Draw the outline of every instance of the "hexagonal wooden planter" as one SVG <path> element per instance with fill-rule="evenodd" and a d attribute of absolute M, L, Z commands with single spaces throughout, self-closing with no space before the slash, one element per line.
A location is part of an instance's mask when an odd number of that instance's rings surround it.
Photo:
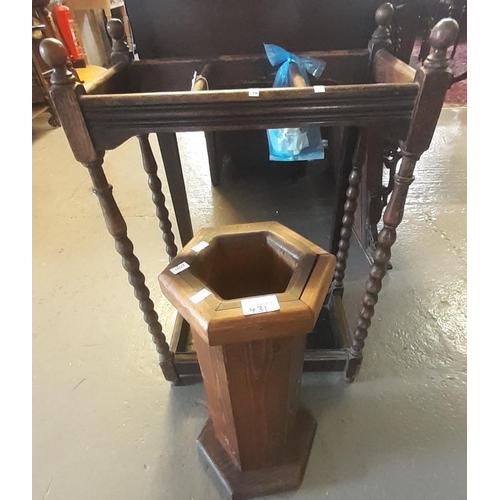
<path fill-rule="evenodd" d="M 333 276 L 335 257 L 275 221 L 202 229 L 159 276 L 161 290 L 191 326 L 206 391 L 210 417 L 198 440 L 199 447 L 233 498 L 249 498 L 297 488 L 301 483 L 317 424 L 309 413 L 299 406 L 298 397 L 306 336 L 313 328 Z M 264 305 L 261 296 L 270 297 L 274 307 Z"/>

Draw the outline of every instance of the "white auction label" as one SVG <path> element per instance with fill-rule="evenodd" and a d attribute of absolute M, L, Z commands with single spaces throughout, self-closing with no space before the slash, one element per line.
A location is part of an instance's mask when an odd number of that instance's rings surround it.
<path fill-rule="evenodd" d="M 205 242 L 206 241 L 202 241 L 192 247 L 191 250 L 197 253 L 198 253 L 205 248 L 209 246 L 209 243 Z"/>
<path fill-rule="evenodd" d="M 176 274 L 180 273 L 182 271 L 190 267 L 188 263 L 184 262 L 182 262 L 182 263 L 170 269 L 171 273 Z"/>
<path fill-rule="evenodd" d="M 192 295 L 189 300 L 196 305 L 211 294 L 211 292 L 205 288 Z"/>
<path fill-rule="evenodd" d="M 325 93 L 326 91 L 326 89 L 324 85 L 314 85 L 313 88 L 315 93 Z"/>
<path fill-rule="evenodd" d="M 260 93 L 258 88 L 253 88 L 255 89 L 249 89 L 248 94 L 251 97 L 259 97 L 259 93 Z"/>
<path fill-rule="evenodd" d="M 264 296 L 254 297 L 240 300 L 242 311 L 244 315 L 250 315 L 276 311 L 280 310 L 280 305 L 278 299 L 276 295 L 268 295 Z"/>

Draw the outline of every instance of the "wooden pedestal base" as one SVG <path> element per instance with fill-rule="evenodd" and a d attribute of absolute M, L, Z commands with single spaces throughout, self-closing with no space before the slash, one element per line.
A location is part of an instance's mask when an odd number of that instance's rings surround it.
<path fill-rule="evenodd" d="M 201 456 L 215 473 L 219 482 L 219 486 L 223 486 L 231 499 L 236 500 L 248 499 L 298 489 L 302 481 L 305 471 L 316 429 L 316 422 L 310 414 L 302 407 L 297 411 L 295 428 L 290 436 L 284 457 L 283 464 L 256 470 L 241 471 L 234 463 L 217 440 L 211 420 L 209 419 L 197 440 Z"/>

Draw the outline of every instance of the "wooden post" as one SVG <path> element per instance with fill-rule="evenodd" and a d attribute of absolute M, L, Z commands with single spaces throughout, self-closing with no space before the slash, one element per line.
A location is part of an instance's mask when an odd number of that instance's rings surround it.
<path fill-rule="evenodd" d="M 396 239 L 396 230 L 402 220 L 409 186 L 414 180 L 413 174 L 417 161 L 430 145 L 445 97 L 452 77 L 447 56 L 447 50 L 454 43 L 458 30 L 458 23 L 452 19 L 442 19 L 433 29 L 430 36 L 431 50 L 422 67 L 416 71 L 415 80 L 420 86 L 407 138 L 402 145 L 402 160 L 398 171 L 394 177 L 394 188 L 383 216 L 384 227 L 378 235 L 377 246 L 373 256 L 374 260 L 366 286 L 362 302 L 362 306 L 349 350 L 349 356 L 345 376 L 348 381 L 352 381 L 359 370 L 362 359 L 362 352 L 382 285 L 382 280 L 386 273 L 392 247 Z"/>
<path fill-rule="evenodd" d="M 216 132 L 209 131 L 204 132 L 207 148 L 207 153 L 210 172 L 211 182 L 214 187 L 218 186 L 220 182 L 220 177 L 222 164 L 222 160 L 218 154 L 217 136 Z M 207 90 L 209 90 L 209 81 L 208 79 L 214 70 L 214 64 L 210 63 L 205 65 L 200 74 L 196 76 L 196 78 L 192 86 L 191 91 L 196 92 Z"/>
<path fill-rule="evenodd" d="M 138 136 L 143 162 L 144 169 L 148 175 L 148 184 L 152 192 L 152 198 L 156 208 L 156 214 L 159 220 L 159 224 L 166 247 L 167 253 L 171 260 L 177 253 L 177 248 L 174 242 L 174 235 L 172 232 L 172 225 L 169 219 L 169 213 L 165 205 L 165 198 L 162 191 L 162 185 L 157 173 L 158 167 L 149 142 L 148 135 Z M 112 64 L 126 63 L 127 64 L 131 61 L 132 55 L 125 41 L 125 32 L 123 24 L 120 19 L 112 18 L 107 23 L 107 30 L 112 40 L 112 45 L 111 60 Z"/>
<path fill-rule="evenodd" d="M 52 68 L 50 94 L 59 117 L 60 121 L 76 160 L 83 163 L 89 163 L 98 159 L 98 155 L 95 150 L 89 134 L 76 97 L 76 88 L 84 89 L 82 85 L 77 85 L 75 76 L 68 69 L 69 60 L 63 45 L 60 41 L 52 38 L 47 38 L 40 43 L 40 53 L 42 58 L 48 66 Z"/>
<path fill-rule="evenodd" d="M 373 65 L 375 55 L 378 50 L 383 49 L 392 52 L 393 48 L 392 43 L 392 38 L 390 28 L 394 14 L 394 8 L 392 4 L 388 3 L 384 3 L 376 10 L 375 18 L 378 26 L 374 32 L 368 45 L 368 49 L 370 52 L 370 65 Z"/>
<path fill-rule="evenodd" d="M 360 190 L 359 188 L 362 177 L 362 167 L 366 157 L 366 131 L 362 131 L 359 137 L 352 165 L 352 169 L 348 180 L 349 186 L 346 192 L 346 201 L 344 207 L 344 214 L 342 220 L 342 228 L 340 232 L 340 239 L 336 256 L 337 257 L 332 291 L 337 294 L 343 295 L 344 288 L 343 281 L 347 264 L 348 252 L 350 244 L 357 206 L 357 202 Z"/>
<path fill-rule="evenodd" d="M 166 174 L 171 198 L 182 245 L 186 245 L 193 237 L 193 231 L 184 179 L 176 135 L 173 131 L 166 133 L 158 133 L 157 136 Z"/>
<path fill-rule="evenodd" d="M 75 82 L 75 78 L 67 68 L 67 56 L 64 46 L 58 40 L 49 38 L 42 41 L 40 51 L 43 59 L 54 70 L 51 79 L 50 93 L 59 116 L 63 128 L 76 159 L 82 163 L 88 170 L 93 184 L 93 192 L 97 195 L 103 214 L 107 229 L 115 240 L 115 246 L 122 259 L 122 264 L 127 273 L 147 325 L 160 356 L 160 365 L 165 378 L 176 384 L 179 380 L 173 362 L 173 354 L 170 350 L 151 299 L 149 290 L 145 284 L 145 278 L 140 269 L 139 262 L 133 251 L 133 245 L 127 234 L 127 226 L 112 194 L 112 187 L 108 183 L 102 168 L 104 152 L 95 150 L 89 135 L 77 98 L 77 93 L 85 93 L 84 87 Z"/>
<path fill-rule="evenodd" d="M 159 221 L 159 226 L 162 231 L 163 240 L 165 244 L 167 253 L 170 260 L 176 256 L 178 250 L 175 244 L 175 239 L 172 230 L 172 225 L 169 218 L 169 213 L 165 205 L 165 197 L 162 191 L 162 185 L 157 173 L 158 167 L 149 142 L 148 135 L 142 135 L 138 137 L 141 149 L 144 168 L 148 176 L 148 184 L 152 194 L 152 199 L 156 207 L 156 214 Z"/>
<path fill-rule="evenodd" d="M 125 35 L 124 27 L 122 22 L 120 19 L 112 18 L 107 23 L 107 29 L 108 33 L 112 39 L 112 48 L 110 57 L 112 65 L 122 62 L 129 63 L 133 57 L 124 39 Z"/>

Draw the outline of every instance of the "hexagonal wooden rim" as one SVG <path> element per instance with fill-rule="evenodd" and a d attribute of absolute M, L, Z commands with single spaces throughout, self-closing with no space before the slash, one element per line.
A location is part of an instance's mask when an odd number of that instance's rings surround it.
<path fill-rule="evenodd" d="M 202 229 L 196 235 L 179 253 L 159 276 L 160 286 L 163 292 L 194 330 L 210 345 L 243 342 L 288 335 L 304 334 L 312 331 L 334 273 L 335 257 L 296 233 L 276 222 L 231 225 Z M 224 300 L 191 272 L 191 267 L 178 274 L 172 274 L 169 270 L 183 262 L 191 265 L 199 255 L 192 251 L 192 247 L 203 241 L 208 241 L 217 236 L 252 232 L 267 232 L 290 245 L 300 255 L 299 266 L 294 272 L 285 292 L 275 294 L 280 304 L 280 311 L 248 316 L 243 316 L 239 299 Z M 209 289 L 212 294 L 195 305 L 188 299 L 204 288 Z"/>

